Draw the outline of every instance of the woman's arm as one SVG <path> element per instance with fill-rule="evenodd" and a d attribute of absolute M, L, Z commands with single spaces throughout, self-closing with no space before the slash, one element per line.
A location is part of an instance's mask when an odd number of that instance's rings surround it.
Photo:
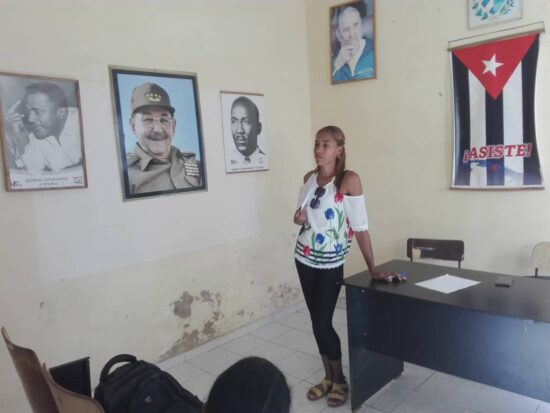
<path fill-rule="evenodd" d="M 371 277 L 375 279 L 385 279 L 388 277 L 397 277 L 401 280 L 400 276 L 396 273 L 390 272 L 381 272 L 377 270 L 374 259 L 371 239 L 368 230 L 360 231 L 354 233 L 361 252 L 366 263 Z M 352 171 L 347 171 L 345 175 L 340 188 L 340 192 L 349 196 L 359 196 L 363 194 L 362 186 L 358 174 Z"/>
<path fill-rule="evenodd" d="M 295 212 L 293 219 L 293 222 L 298 225 L 301 226 L 307 221 L 307 212 L 305 208 L 303 209 L 298 208 Z M 315 171 L 316 170 L 313 170 L 306 173 L 303 179 L 304 184 L 306 183 L 311 176 Z"/>

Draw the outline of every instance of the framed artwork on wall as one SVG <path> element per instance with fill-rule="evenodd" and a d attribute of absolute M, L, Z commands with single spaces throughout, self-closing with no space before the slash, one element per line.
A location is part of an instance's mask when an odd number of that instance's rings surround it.
<path fill-rule="evenodd" d="M 468 0 L 469 29 L 471 29 L 496 23 L 522 18 L 522 0 Z"/>
<path fill-rule="evenodd" d="M 258 171 L 269 169 L 268 165 L 267 146 L 268 142 L 265 121 L 265 115 L 264 96 L 260 94 L 248 94 L 236 92 L 221 92 L 220 93 L 221 100 L 223 133 L 226 173 Z"/>
<path fill-rule="evenodd" d="M 187 192 L 206 190 L 206 173 L 198 93 L 197 74 L 191 73 L 162 71 L 109 66 L 111 81 L 115 126 L 119 151 L 119 159 L 124 195 L 124 200 Z"/>
<path fill-rule="evenodd" d="M 375 27 L 374 0 L 358 0 L 330 7 L 330 33 L 331 55 L 331 83 L 336 84 L 349 81 L 371 79 L 376 78 Z"/>
<path fill-rule="evenodd" d="M 19 191 L 53 189 L 86 188 L 87 184 L 78 80 L 9 73 L 0 73 L 0 99 L 2 146 L 6 186 L 7 191 Z"/>

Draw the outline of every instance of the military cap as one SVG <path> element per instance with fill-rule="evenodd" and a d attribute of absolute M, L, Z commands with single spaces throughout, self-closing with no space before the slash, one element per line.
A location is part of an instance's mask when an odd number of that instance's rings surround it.
<path fill-rule="evenodd" d="M 175 110 L 171 105 L 169 97 L 166 91 L 158 85 L 150 82 L 146 82 L 134 88 L 131 97 L 131 102 L 132 114 L 144 107 L 148 107 L 152 106 L 163 107 L 169 110 L 172 115 L 174 114 Z"/>

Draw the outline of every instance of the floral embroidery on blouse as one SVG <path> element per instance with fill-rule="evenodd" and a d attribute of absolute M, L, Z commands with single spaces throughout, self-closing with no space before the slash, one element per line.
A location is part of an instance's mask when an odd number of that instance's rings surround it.
<path fill-rule="evenodd" d="M 300 230 L 295 250 L 295 258 L 304 264 L 320 268 L 333 268 L 343 264 L 352 242 L 353 232 L 346 216 L 343 203 L 344 195 L 336 190 L 334 184 L 331 183 L 327 198 L 319 197 L 322 202 L 319 208 L 313 209 L 309 206 L 307 210 L 308 216 L 313 216 L 317 228 L 314 228 L 310 222 L 306 222 Z"/>

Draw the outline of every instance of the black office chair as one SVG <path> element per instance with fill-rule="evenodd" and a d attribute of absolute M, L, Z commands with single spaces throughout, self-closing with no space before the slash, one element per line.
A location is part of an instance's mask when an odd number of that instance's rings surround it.
<path fill-rule="evenodd" d="M 425 258 L 442 260 L 457 261 L 459 269 L 461 266 L 461 261 L 464 260 L 464 242 L 460 240 L 421 239 L 417 238 L 409 238 L 407 241 L 407 256 L 411 262 L 415 259 L 423 259 Z"/>

